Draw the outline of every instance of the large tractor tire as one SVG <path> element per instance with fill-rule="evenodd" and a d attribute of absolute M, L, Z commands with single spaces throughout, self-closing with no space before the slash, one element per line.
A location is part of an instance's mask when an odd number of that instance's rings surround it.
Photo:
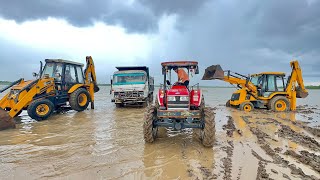
<path fill-rule="evenodd" d="M 44 120 L 46 119 L 53 113 L 54 109 L 54 105 L 50 100 L 46 99 L 41 99 L 30 102 L 32 103 L 28 106 L 27 111 L 28 115 L 33 119 L 38 120 Z"/>
<path fill-rule="evenodd" d="M 1 107 L 0 110 L 0 130 L 8 129 L 11 128 L 15 128 L 15 123 L 12 117 L 9 116 L 8 112 L 4 110 Z"/>
<path fill-rule="evenodd" d="M 156 138 L 158 129 L 158 127 L 154 127 L 153 125 L 154 121 L 155 120 L 157 115 L 157 111 L 155 107 L 156 106 L 149 106 L 148 110 L 147 111 L 144 116 L 144 121 L 143 128 L 144 138 L 145 142 L 150 143 L 154 142 Z"/>
<path fill-rule="evenodd" d="M 215 123 L 214 118 L 215 120 L 214 113 L 210 108 L 204 108 L 203 113 L 204 127 L 205 128 L 201 129 L 200 135 L 201 133 L 201 138 L 202 144 L 206 147 L 212 147 L 214 143 L 215 139 Z"/>
<path fill-rule="evenodd" d="M 79 88 L 72 93 L 71 93 L 69 101 L 70 105 L 72 109 L 77 111 L 80 112 L 85 110 L 88 106 L 90 101 L 90 97 L 89 93 L 86 89 L 82 88 Z"/>
<path fill-rule="evenodd" d="M 253 104 L 250 102 L 244 102 L 240 104 L 239 109 L 243 111 L 248 112 L 252 111 L 254 108 Z"/>
<path fill-rule="evenodd" d="M 290 108 L 290 103 L 288 99 L 286 97 L 282 96 L 276 96 L 272 98 L 268 103 L 268 109 L 275 111 L 280 112 L 288 111 Z"/>

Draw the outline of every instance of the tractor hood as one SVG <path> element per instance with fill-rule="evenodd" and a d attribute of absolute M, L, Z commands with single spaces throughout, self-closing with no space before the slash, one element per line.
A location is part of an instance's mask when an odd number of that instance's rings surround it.
<path fill-rule="evenodd" d="M 185 86 L 181 85 L 176 85 L 178 86 L 172 86 L 172 88 L 167 91 L 167 95 L 170 96 L 189 96 L 189 91 Z"/>

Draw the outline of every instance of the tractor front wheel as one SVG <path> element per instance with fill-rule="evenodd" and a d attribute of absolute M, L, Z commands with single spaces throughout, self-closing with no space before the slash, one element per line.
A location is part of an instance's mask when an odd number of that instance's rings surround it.
<path fill-rule="evenodd" d="M 148 110 L 147 111 L 144 116 L 144 122 L 143 126 L 144 138 L 145 142 L 150 143 L 154 142 L 154 139 L 155 141 L 157 135 L 158 127 L 154 127 L 154 121 L 156 118 L 157 113 L 156 110 L 155 106 L 149 106 Z"/>
<path fill-rule="evenodd" d="M 214 143 L 215 139 L 215 121 L 214 112 L 209 108 L 207 107 L 203 109 L 204 128 L 200 130 L 202 131 L 200 132 L 202 144 L 206 147 L 212 147 Z"/>
<path fill-rule="evenodd" d="M 71 93 L 69 101 L 70 105 L 72 109 L 78 111 L 78 112 L 83 111 L 88 107 L 90 100 L 90 96 L 87 90 L 83 88 L 78 88 L 78 89 Z"/>
<path fill-rule="evenodd" d="M 250 102 L 244 102 L 242 103 L 241 103 L 239 107 L 240 109 L 241 110 L 247 112 L 249 112 L 254 109 L 254 107 L 252 103 Z"/>
<path fill-rule="evenodd" d="M 289 100 L 286 97 L 282 96 L 276 96 L 274 97 L 269 101 L 268 105 L 268 109 L 270 109 L 274 111 L 280 112 L 287 111 L 289 110 L 290 104 Z"/>
<path fill-rule="evenodd" d="M 46 99 L 39 99 L 41 100 L 36 100 L 32 102 L 31 103 L 28 107 L 27 110 L 28 115 L 33 119 L 38 120 L 44 120 L 48 118 L 52 113 L 54 109 L 54 105 L 50 100 Z"/>

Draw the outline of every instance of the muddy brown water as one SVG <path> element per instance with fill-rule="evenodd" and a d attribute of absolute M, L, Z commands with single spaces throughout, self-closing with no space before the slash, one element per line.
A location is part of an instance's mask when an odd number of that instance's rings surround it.
<path fill-rule="evenodd" d="M 269 178 L 278 179 L 319 179 L 320 175 L 320 137 L 319 129 L 320 123 L 320 90 L 309 90 L 309 97 L 305 99 L 298 99 L 299 109 L 297 113 L 276 113 L 263 110 L 246 113 L 223 106 L 234 90 L 230 88 L 203 88 L 206 104 L 216 109 L 216 141 L 213 148 L 204 148 L 198 140 L 193 137 L 192 130 L 185 130 L 177 132 L 167 129 L 160 129 L 159 137 L 154 144 L 145 144 L 142 131 L 144 108 L 116 108 L 114 104 L 110 102 L 109 87 L 102 87 L 96 98 L 95 110 L 88 110 L 78 113 L 71 111 L 60 114 L 55 114 L 47 120 L 38 122 L 29 118 L 25 112 L 15 119 L 18 123 L 17 128 L 0 132 L 0 179 L 133 179 L 265 179 Z M 314 162 L 310 164 L 310 157 Z"/>

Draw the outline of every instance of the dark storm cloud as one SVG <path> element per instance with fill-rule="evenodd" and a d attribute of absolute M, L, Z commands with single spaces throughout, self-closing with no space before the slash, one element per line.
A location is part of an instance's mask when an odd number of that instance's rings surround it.
<path fill-rule="evenodd" d="M 28 1 L 14 0 L 7 1 L 5 0 L 0 0 L 0 16 L 1 16 L 7 19 L 12 19 L 18 22 L 22 22 L 30 20 L 43 19 L 50 17 L 62 18 L 65 19 L 73 25 L 82 27 L 83 26 L 90 26 L 96 21 L 102 21 L 108 24 L 115 25 L 121 25 L 126 28 L 127 31 L 132 32 L 145 32 L 157 30 L 158 19 L 164 14 L 180 14 L 185 15 L 194 13 L 206 0 L 197 1 L 191 0 L 185 0 L 171 1 L 167 0 L 161 1 L 157 0 L 153 1 L 149 1 L 143 0 L 134 2 L 130 4 L 125 4 L 118 1 L 96 0 L 78 0 L 80 1 L 62 0 L 47 1 L 39 0 L 26 0 Z"/>
<path fill-rule="evenodd" d="M 137 0 L 129 5 L 124 4 L 119 1 L 91 0 L 74 1 L 70 0 L 47 1 L 33 0 L 24 1 L 14 0 L 6 1 L 0 0 L 0 16 L 20 22 L 37 19 L 44 19 L 48 17 L 56 17 L 65 19 L 73 25 L 80 26 L 89 26 L 95 21 L 100 21 L 110 24 L 120 24 L 130 32 L 137 32 L 144 34 L 157 33 L 159 21 L 163 16 L 177 15 L 173 33 L 161 32 L 165 37 L 158 43 L 153 44 L 152 51 L 149 64 L 157 76 L 161 77 L 160 72 L 160 62 L 168 60 L 180 60 L 191 59 L 198 60 L 201 68 L 200 75 L 206 67 L 213 64 L 221 64 L 223 68 L 246 74 L 264 71 L 279 71 L 290 72 L 289 63 L 291 59 L 299 59 L 306 81 L 319 81 L 320 47 L 320 1 L 314 0 L 270 0 L 266 1 L 252 0 L 197 0 Z M 142 60 L 137 62 L 137 66 L 141 62 L 147 62 Z M 211 82 L 203 82 L 209 84 L 215 84 Z"/>
<path fill-rule="evenodd" d="M 43 19 L 50 17 L 61 18 L 65 19 L 70 23 L 75 26 L 83 27 L 92 25 L 96 21 L 101 21 L 112 25 L 119 24 L 125 27 L 128 31 L 139 32 L 143 32 L 155 29 L 157 21 L 151 12 L 144 7 L 136 3 L 129 5 L 122 4 L 116 1 L 98 0 L 81 0 L 77 1 L 65 0 L 45 1 L 39 0 L 27 0 L 29 1 L 12 0 L 8 1 L 4 0 L 0 0 L 0 16 L 1 16 L 7 19 L 12 19 L 18 22 L 22 22 L 30 20 Z"/>

